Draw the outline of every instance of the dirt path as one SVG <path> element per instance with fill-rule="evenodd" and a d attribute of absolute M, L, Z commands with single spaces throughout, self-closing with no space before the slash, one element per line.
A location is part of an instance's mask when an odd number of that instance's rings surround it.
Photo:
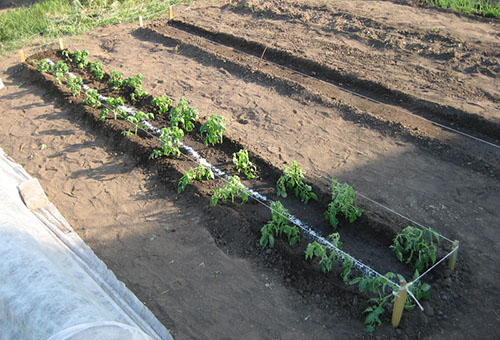
<path fill-rule="evenodd" d="M 134 156 L 118 153 L 119 146 L 110 146 L 107 137 L 95 132 L 85 123 L 74 119 L 70 109 L 53 105 L 50 94 L 28 82 L 18 88 L 21 81 L 14 73 L 15 58 L 1 60 L 2 78 L 8 87 L 0 92 L 0 100 L 14 123 L 0 126 L 0 145 L 34 176 L 39 178 L 51 199 L 85 240 L 173 333 L 177 339 L 253 339 L 358 338 L 363 336 L 361 320 L 344 318 L 341 305 L 333 315 L 311 303 L 311 298 L 289 286 L 281 275 L 263 267 L 255 259 L 228 254 L 221 250 L 210 233 L 210 224 L 234 223 L 236 213 L 229 208 L 226 221 L 207 219 L 207 212 L 185 208 L 193 202 L 183 196 L 178 198 L 172 187 L 166 187 L 145 169 L 138 167 Z M 397 130 L 381 129 L 346 118 L 345 107 L 323 103 L 303 97 L 280 82 L 262 81 L 208 55 L 194 53 L 190 47 L 138 34 L 130 24 L 95 30 L 83 40 L 69 43 L 71 49 L 88 49 L 93 58 L 128 76 L 141 72 L 145 77 L 145 88 L 155 96 L 166 93 L 174 98 L 187 97 L 201 112 L 203 119 L 214 112 L 228 118 L 228 134 L 276 166 L 296 158 L 316 183 L 326 185 L 325 177 L 337 177 L 352 184 L 359 191 L 449 236 L 460 240 L 463 247 L 459 281 L 465 288 L 454 297 L 443 287 L 436 287 L 433 299 L 457 308 L 456 312 L 444 315 L 437 310 L 420 318 L 426 333 L 394 331 L 385 325 L 375 336 L 402 338 L 498 338 L 498 320 L 495 313 L 500 300 L 495 287 L 500 275 L 498 268 L 498 234 L 500 187 L 498 180 L 466 163 L 465 159 L 456 161 L 450 160 Z M 201 18 L 192 13 L 202 13 L 202 3 L 189 14 L 190 18 Z M 439 318 L 439 326 L 426 326 L 430 319 Z M 462 153 L 451 141 L 450 152 Z M 488 163 L 488 154 L 499 155 L 489 151 L 483 155 L 483 161 Z M 431 140 L 440 138 L 422 131 Z M 489 158 L 494 169 L 496 158 Z M 210 23 L 210 14 L 202 18 Z"/>

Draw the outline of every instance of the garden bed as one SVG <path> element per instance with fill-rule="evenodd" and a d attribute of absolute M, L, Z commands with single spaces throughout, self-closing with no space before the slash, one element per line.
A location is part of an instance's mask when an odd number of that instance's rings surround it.
<path fill-rule="evenodd" d="M 219 179 L 213 181 L 193 182 L 182 195 L 189 195 L 189 208 L 204 209 L 215 221 L 211 231 L 219 244 L 232 252 L 255 258 L 262 258 L 265 266 L 277 268 L 284 279 L 288 279 L 297 290 L 313 296 L 321 296 L 323 300 L 314 302 L 325 308 L 334 305 L 343 305 L 345 314 L 352 318 L 359 318 L 367 304 L 363 303 L 351 305 L 352 298 L 367 296 L 359 293 L 355 287 L 344 284 L 339 277 L 340 265 L 325 276 L 318 265 L 304 259 L 305 246 L 308 240 L 305 236 L 301 244 L 291 247 L 281 239 L 272 250 L 262 251 L 259 245 L 260 229 L 271 217 L 268 208 L 252 200 L 244 205 L 226 203 L 207 209 L 212 190 L 221 186 L 225 180 Z M 407 225 L 405 221 L 367 201 L 357 199 L 356 203 L 366 212 L 353 224 L 342 219 L 338 228 L 345 251 L 380 272 L 395 271 L 410 279 L 413 270 L 400 263 L 388 247 L 395 235 Z M 26 68 L 36 81 L 52 89 L 56 96 L 74 105 L 80 114 L 93 122 L 94 126 L 109 133 L 124 151 L 130 152 L 143 163 L 147 163 L 159 172 L 161 177 L 169 186 L 176 188 L 178 180 L 187 169 L 195 165 L 188 159 L 181 157 L 177 159 L 163 158 L 149 161 L 149 155 L 158 145 L 156 138 L 144 132 L 126 137 L 121 133 L 131 126 L 122 120 L 106 119 L 103 123 L 99 117 L 99 110 L 83 104 L 84 95 L 74 96 L 64 86 L 58 85 L 53 76 L 39 73 L 28 61 Z M 330 193 L 321 184 L 312 182 L 312 187 L 319 197 L 318 202 L 312 201 L 305 205 L 291 195 L 286 199 L 280 199 L 291 213 L 325 236 L 332 231 L 323 215 L 329 202 Z M 250 147 L 226 137 L 221 145 L 206 148 L 199 134 L 200 123 L 197 123 L 193 132 L 184 136 L 183 143 L 198 151 L 203 157 L 226 173 L 235 174 L 235 169 L 231 162 L 232 154 L 241 148 Z M 281 173 L 282 164 L 272 164 L 259 155 L 250 154 L 258 169 L 258 178 L 250 181 L 243 181 L 245 185 L 276 201 L 275 184 Z M 107 75 L 99 82 L 88 70 L 80 70 L 71 64 L 70 71 L 83 78 L 83 83 L 99 91 L 101 95 L 128 98 L 130 89 L 111 91 L 106 83 Z M 128 105 L 147 112 L 157 110 L 150 104 L 152 97 L 147 96 L 137 102 L 126 100 Z M 450 274 L 438 269 L 424 279 L 433 285 L 442 286 L 442 281 Z M 55 62 L 64 59 L 60 51 L 46 51 L 31 57 L 37 59 L 49 58 Z M 156 115 L 157 119 L 152 120 L 152 124 L 159 128 L 169 125 L 165 116 Z M 226 216 L 228 208 L 236 213 L 230 223 L 222 225 L 216 222 Z M 405 327 L 420 329 L 417 318 L 409 316 Z M 435 327 L 438 322 L 433 320 L 424 327 Z M 453 290 L 459 290 L 458 286 L 454 286 Z M 382 318 L 387 322 L 387 314 Z M 449 307 L 439 306 L 440 310 Z M 441 250 L 440 257 L 446 253 Z"/>

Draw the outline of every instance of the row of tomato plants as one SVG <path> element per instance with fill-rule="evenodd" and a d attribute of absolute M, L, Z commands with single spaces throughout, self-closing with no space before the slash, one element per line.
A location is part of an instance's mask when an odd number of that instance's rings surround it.
<path fill-rule="evenodd" d="M 107 78 L 107 86 L 113 91 L 121 89 L 128 93 L 128 98 L 116 97 L 109 97 L 104 100 L 95 89 L 85 90 L 84 104 L 101 110 L 99 116 L 102 121 L 109 119 L 122 119 L 133 127 L 122 132 L 124 136 L 137 135 L 140 129 L 148 130 L 147 121 L 154 120 L 155 115 L 168 115 L 169 126 L 161 129 L 159 137 L 160 147 L 151 153 L 150 158 L 167 157 L 181 157 L 181 140 L 185 134 L 192 132 L 199 117 L 198 110 L 190 105 L 184 97 L 174 107 L 172 99 L 165 96 L 153 97 L 150 104 L 154 107 L 155 112 L 130 111 L 124 107 L 126 101 L 134 103 L 146 97 L 148 93 L 142 89 L 143 76 L 139 74 L 130 78 L 124 78 L 121 73 L 111 70 L 108 75 L 99 62 L 88 62 L 89 51 L 73 51 L 64 50 L 60 53 L 64 59 L 52 64 L 45 59 L 36 62 L 38 71 L 53 74 L 59 84 L 65 84 L 75 97 L 81 95 L 83 82 L 82 77 L 70 77 L 68 62 L 78 69 L 88 69 L 99 82 Z M 353 277 L 354 259 L 315 241 L 308 244 L 305 251 L 305 258 L 309 260 L 315 258 L 324 273 L 329 272 L 335 263 L 342 263 L 341 277 L 344 282 L 351 285 L 357 284 L 360 291 L 370 293 L 369 305 L 365 310 L 365 330 L 371 333 L 381 322 L 380 316 L 384 313 L 384 307 L 394 299 L 393 292 L 399 288 L 393 284 L 392 280 L 403 280 L 401 275 L 389 272 L 382 276 L 365 275 Z M 440 244 L 440 239 L 434 231 L 412 227 L 408 227 L 395 237 L 391 247 L 399 260 L 415 266 L 414 278 L 435 263 L 437 250 L 436 244 Z M 277 200 L 270 204 L 271 220 L 261 228 L 260 244 L 262 248 L 274 247 L 277 238 L 285 237 L 292 247 L 301 240 L 299 227 L 291 222 L 289 211 Z M 331 200 L 324 215 L 335 231 L 338 226 L 340 216 L 352 223 L 362 214 L 362 210 L 354 205 L 355 194 L 352 187 L 332 179 L 331 186 Z M 285 164 L 283 173 L 276 182 L 276 196 L 286 198 L 290 190 L 305 204 L 318 198 L 310 186 L 304 181 L 305 175 L 296 161 L 292 161 L 290 166 Z M 242 204 L 246 203 L 250 195 L 238 175 L 228 176 L 223 186 L 212 191 L 210 203 L 213 207 L 220 201 L 235 200 L 236 196 L 240 198 Z M 199 130 L 206 146 L 222 143 L 226 126 L 223 116 L 211 115 Z M 242 149 L 232 155 L 232 161 L 238 174 L 242 173 L 248 180 L 258 177 L 258 169 L 250 159 L 247 149 Z M 178 181 L 178 192 L 182 193 L 193 180 L 207 180 L 216 178 L 210 168 L 202 165 L 187 170 Z M 430 286 L 426 283 L 417 282 L 409 288 L 417 299 L 428 298 Z M 328 236 L 332 245 L 339 250 L 343 247 L 337 231 Z M 407 299 L 406 308 L 411 310 L 416 305 Z"/>

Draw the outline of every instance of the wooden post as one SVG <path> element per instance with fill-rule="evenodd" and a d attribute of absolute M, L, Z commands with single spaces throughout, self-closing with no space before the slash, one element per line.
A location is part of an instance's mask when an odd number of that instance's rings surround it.
<path fill-rule="evenodd" d="M 143 27 L 143 20 L 142 16 L 139 16 L 139 23 L 140 27 Z"/>
<path fill-rule="evenodd" d="M 20 60 L 21 62 L 25 62 L 25 57 L 24 53 L 22 49 L 20 49 L 19 52 Z"/>
<path fill-rule="evenodd" d="M 58 43 L 59 41 L 59 46 L 60 50 L 64 50 L 64 44 L 62 38 L 59 38 Z"/>
<path fill-rule="evenodd" d="M 172 6 L 169 6 L 169 20 L 173 20 L 173 11 Z"/>
<path fill-rule="evenodd" d="M 455 240 L 452 245 L 452 250 L 456 251 L 455 252 L 450 256 L 448 265 L 450 270 L 455 270 L 457 257 L 458 249 L 456 250 L 455 250 L 459 245 L 459 241 L 457 240 Z"/>
<path fill-rule="evenodd" d="M 399 324 L 402 316 L 402 314 L 406 301 L 407 293 L 407 289 L 406 287 L 407 283 L 404 279 L 400 284 L 400 287 L 397 294 L 394 304 L 393 309 L 392 320 L 392 324 L 395 329 Z"/>

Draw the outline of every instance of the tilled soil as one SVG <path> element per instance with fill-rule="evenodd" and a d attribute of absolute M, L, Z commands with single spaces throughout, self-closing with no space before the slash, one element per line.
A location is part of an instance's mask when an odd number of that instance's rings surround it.
<path fill-rule="evenodd" d="M 327 193 L 329 178 L 336 177 L 351 184 L 360 192 L 461 242 L 458 272 L 452 274 L 440 267 L 430 282 L 434 283 L 432 299 L 425 305 L 426 313 L 416 311 L 406 314 L 399 329 L 395 331 L 388 326 L 389 313 L 383 317 L 386 323 L 372 336 L 386 338 L 498 338 L 498 320 L 495 313 L 499 300 L 496 290 L 498 237 L 495 232 L 499 219 L 498 151 L 458 135 L 452 135 L 422 121 L 398 117 L 393 106 L 369 105 L 358 97 L 325 95 L 330 85 L 321 88 L 315 79 L 301 85 L 303 79 L 271 68 L 257 57 L 230 56 L 225 49 L 209 50 L 210 42 L 200 36 L 159 23 L 141 30 L 122 25 L 97 30 L 81 42 L 71 42 L 71 49 L 88 49 L 92 57 L 130 77 L 140 72 L 145 75 L 145 89 L 157 96 L 165 93 L 177 99 L 184 95 L 200 110 L 203 122 L 210 113 L 223 114 L 228 120 L 228 140 L 249 149 L 271 173 L 285 162 L 297 159 L 318 191 Z M 49 195 L 85 240 L 179 339 L 207 338 L 262 339 L 350 338 L 371 337 L 363 332 L 360 312 L 366 306 L 364 298 L 348 287 L 344 288 L 336 272 L 326 277 L 317 268 L 305 266 L 298 250 L 286 259 L 290 247 L 280 247 L 262 254 L 256 244 L 263 213 L 255 204 L 242 206 L 227 204 L 209 210 L 207 196 L 211 184 L 190 189 L 183 195 L 176 195 L 176 181 L 180 171 L 161 170 L 147 162 L 147 151 L 137 154 L 133 145 L 111 129 L 102 131 L 79 114 L 81 106 L 66 103 L 77 100 L 68 97 L 55 108 L 52 101 L 56 92 L 34 83 L 14 66 L 12 58 L 1 63 L 8 70 L 2 77 L 8 86 L 1 98 L 14 125 L 2 125 L 0 142 L 3 148 L 42 181 Z M 201 3 L 180 13 L 197 25 L 225 4 Z M 361 247 L 352 247 L 375 267 L 384 263 L 380 250 L 373 252 L 374 242 L 364 254 Z M 360 199 L 367 210 L 367 220 L 391 220 L 390 214 Z M 481 136 L 482 132 L 473 125 L 469 131 Z M 370 236 L 359 236 L 370 244 Z M 234 12 L 233 5 L 223 10 Z"/>

